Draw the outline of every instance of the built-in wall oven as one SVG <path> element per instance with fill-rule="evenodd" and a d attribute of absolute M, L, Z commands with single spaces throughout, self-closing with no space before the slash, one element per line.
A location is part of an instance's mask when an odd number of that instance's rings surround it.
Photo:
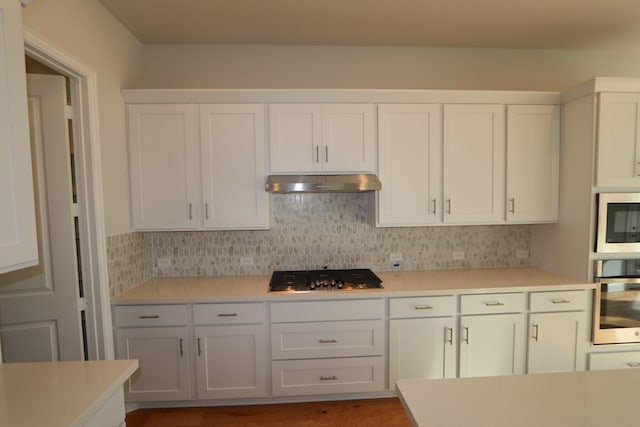
<path fill-rule="evenodd" d="M 631 253 L 636 252 L 640 253 L 640 193 L 599 193 L 597 201 L 597 217 L 596 246 L 595 251 L 598 253 L 619 253 L 624 252 Z"/>
<path fill-rule="evenodd" d="M 593 340 L 594 344 L 604 344 L 640 342 L 640 258 L 636 259 L 609 259 L 596 261 L 595 268 L 595 279 L 597 283 L 594 316 Z"/>

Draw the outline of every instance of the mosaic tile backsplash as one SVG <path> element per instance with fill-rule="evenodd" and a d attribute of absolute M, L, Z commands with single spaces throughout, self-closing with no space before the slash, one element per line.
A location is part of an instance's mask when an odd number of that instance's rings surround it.
<path fill-rule="evenodd" d="M 110 295 L 115 296 L 147 280 L 152 277 L 152 263 L 153 263 L 150 237 L 144 233 L 131 233 L 107 237 L 107 244 L 108 272 Z"/>
<path fill-rule="evenodd" d="M 123 238 L 128 250 L 113 249 L 110 256 L 117 257 L 117 262 L 110 262 L 110 277 L 114 278 L 112 293 L 117 294 L 129 288 L 129 284 L 147 276 L 159 277 L 164 276 L 251 275 L 269 274 L 274 270 L 316 269 L 326 266 L 330 268 L 369 268 L 380 271 L 395 269 L 389 259 L 389 253 L 401 253 L 403 258 L 398 270 L 419 270 L 529 266 L 528 260 L 515 257 L 518 250 L 529 250 L 531 229 L 525 225 L 420 227 L 376 228 L 369 217 L 372 194 L 335 193 L 331 194 L 272 194 L 272 214 L 271 229 L 262 231 L 154 232 L 131 234 L 144 237 Z M 453 260 L 453 252 L 464 252 L 465 260 Z M 136 277 L 121 284 L 123 276 L 132 273 Z M 126 266 L 128 256 L 137 267 Z M 168 262 L 171 266 L 159 266 L 158 260 Z M 117 270 L 112 274 L 111 265 Z"/>

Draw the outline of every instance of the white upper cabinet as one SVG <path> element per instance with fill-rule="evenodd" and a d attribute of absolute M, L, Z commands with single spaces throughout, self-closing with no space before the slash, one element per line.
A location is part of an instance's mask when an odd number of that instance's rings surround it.
<path fill-rule="evenodd" d="M 189 104 L 152 105 L 128 105 L 128 125 L 132 220 L 134 229 L 161 229 L 174 228 L 178 229 L 195 228 L 199 225 L 200 206 L 198 189 L 199 185 L 198 146 L 196 128 L 196 106 Z"/>
<path fill-rule="evenodd" d="M 506 217 L 508 222 L 532 223 L 537 222 L 552 222 L 558 220 L 559 185 L 559 162 L 560 142 L 559 121 L 560 111 L 558 106 L 550 105 L 508 105 L 507 114 L 507 195 Z"/>
<path fill-rule="evenodd" d="M 183 104 L 136 104 L 128 106 L 128 115 L 133 227 L 138 230 L 167 229 L 264 229 L 269 227 L 269 210 L 268 195 L 264 189 L 265 175 L 264 106 L 260 104 L 227 104 L 205 105 Z"/>
<path fill-rule="evenodd" d="M 271 104 L 269 108 L 270 120 L 270 169 L 272 173 L 369 172 L 376 172 L 376 139 L 375 104 L 310 104 Z"/>
<path fill-rule="evenodd" d="M 443 222 L 448 223 L 498 223 L 504 221 L 505 179 L 505 154 L 504 105 L 482 104 L 470 105 L 464 104 L 444 105 L 444 124 L 443 135 L 444 157 L 444 181 L 443 188 L 444 210 Z"/>
<path fill-rule="evenodd" d="M 19 0 L 0 0 L 0 201 L 0 274 L 38 264 L 38 253 L 29 129 L 24 54 L 24 47 L 21 6 Z"/>
<path fill-rule="evenodd" d="M 441 130 L 442 108 L 440 104 L 382 104 L 378 106 L 379 138 L 379 174 L 383 187 L 377 194 L 377 226 L 410 226 L 434 224 L 440 221 L 442 209 L 441 189 L 442 165 L 442 134 Z"/>
<path fill-rule="evenodd" d="M 640 187 L 640 93 L 601 93 L 599 100 L 599 120 L 597 144 L 597 158 L 596 187 Z"/>
<path fill-rule="evenodd" d="M 269 227 L 268 194 L 264 189 L 265 175 L 265 112 L 263 104 L 232 104 L 200 105 L 201 164 L 202 168 L 202 179 L 203 223 L 206 228 L 252 229 Z"/>

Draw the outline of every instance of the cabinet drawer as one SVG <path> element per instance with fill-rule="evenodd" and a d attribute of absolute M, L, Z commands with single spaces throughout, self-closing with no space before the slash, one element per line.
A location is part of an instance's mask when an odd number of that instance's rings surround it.
<path fill-rule="evenodd" d="M 640 351 L 632 351 L 632 352 L 598 353 L 593 353 L 589 355 L 589 370 L 593 371 L 598 370 L 634 368 L 640 368 Z"/>
<path fill-rule="evenodd" d="M 185 305 L 142 305 L 138 306 L 116 306 L 114 313 L 116 327 L 158 326 L 184 325 L 188 324 L 188 307 Z"/>
<path fill-rule="evenodd" d="M 454 316 L 456 313 L 456 304 L 454 296 L 435 296 L 432 297 L 391 298 L 389 302 L 389 316 L 393 318 L 428 317 L 447 316 Z"/>
<path fill-rule="evenodd" d="M 534 292 L 530 293 L 530 311 L 535 312 L 562 311 L 586 310 L 588 306 L 588 300 L 589 292 L 582 290 L 575 290 L 573 291 L 562 291 L 540 292 Z"/>
<path fill-rule="evenodd" d="M 276 323 L 280 322 L 315 321 L 349 320 L 380 319 L 384 317 L 384 303 L 383 299 L 364 299 L 360 300 L 342 300 L 299 302 L 275 303 L 271 303 L 271 321 Z"/>
<path fill-rule="evenodd" d="M 338 394 L 383 391 L 384 385 L 384 357 L 360 357 L 358 358 L 324 359 L 294 360 L 290 361 L 272 361 L 272 383 L 274 396 L 292 396 L 322 394 Z"/>
<path fill-rule="evenodd" d="M 194 324 L 241 324 L 262 323 L 266 323 L 266 308 L 264 303 L 239 303 L 237 304 L 197 304 L 193 306 Z"/>
<path fill-rule="evenodd" d="M 516 313 L 525 311 L 525 293 L 500 293 L 498 294 L 461 295 L 461 302 L 460 313 L 464 315 L 472 314 Z"/>
<path fill-rule="evenodd" d="M 384 351 L 384 320 L 376 321 L 355 321 L 275 324 L 271 326 L 272 359 L 313 358 L 382 355 Z"/>

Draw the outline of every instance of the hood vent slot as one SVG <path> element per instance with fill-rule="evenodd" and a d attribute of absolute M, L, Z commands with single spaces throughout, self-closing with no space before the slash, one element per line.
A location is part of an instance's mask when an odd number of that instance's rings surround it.
<path fill-rule="evenodd" d="M 341 174 L 337 175 L 269 175 L 265 187 L 266 191 L 274 193 L 311 193 L 334 192 L 363 192 L 381 190 L 381 185 L 380 181 L 376 175 L 368 174 Z"/>

